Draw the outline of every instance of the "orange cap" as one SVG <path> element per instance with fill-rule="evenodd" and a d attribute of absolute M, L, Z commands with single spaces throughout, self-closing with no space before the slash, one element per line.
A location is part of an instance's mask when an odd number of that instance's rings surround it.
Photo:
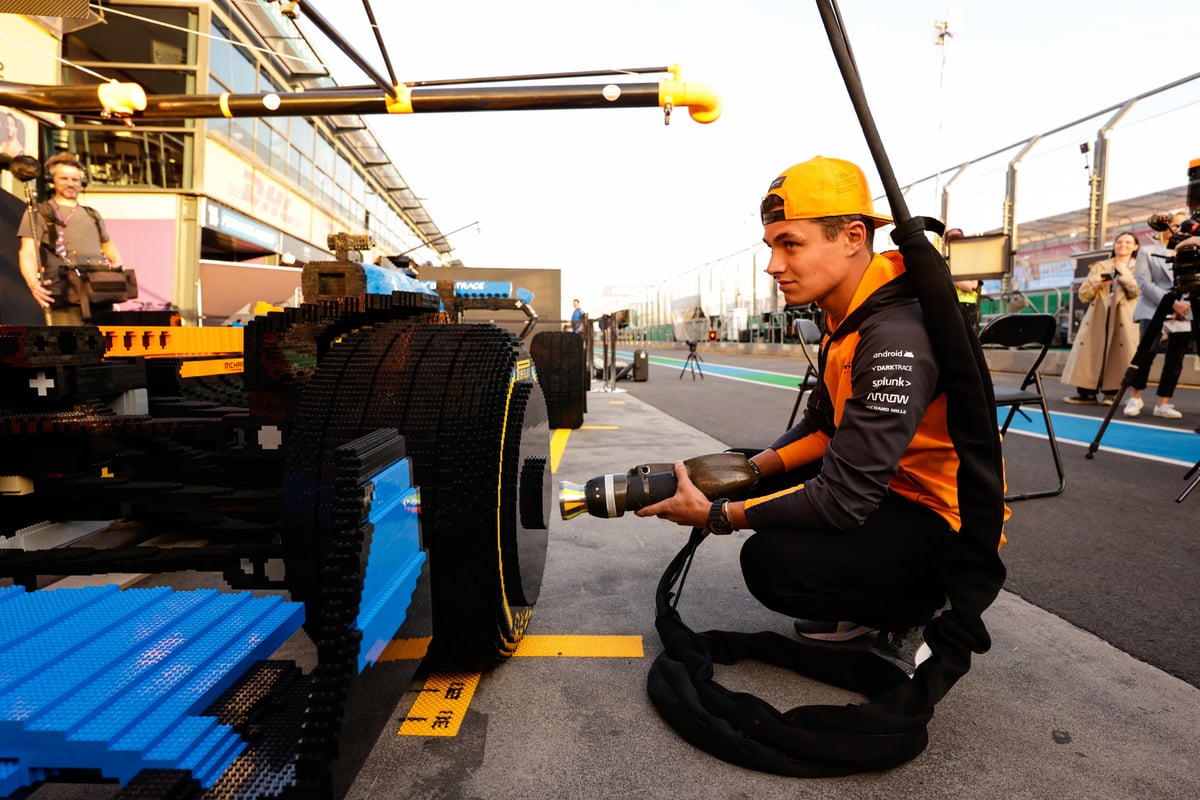
<path fill-rule="evenodd" d="M 882 225 L 894 222 L 890 216 L 875 213 L 870 193 L 864 173 L 856 164 L 843 160 L 818 156 L 788 168 L 771 183 L 767 196 L 776 195 L 783 199 L 783 207 L 761 212 L 763 225 L 782 220 L 810 219 L 848 215 L 863 215 Z"/>

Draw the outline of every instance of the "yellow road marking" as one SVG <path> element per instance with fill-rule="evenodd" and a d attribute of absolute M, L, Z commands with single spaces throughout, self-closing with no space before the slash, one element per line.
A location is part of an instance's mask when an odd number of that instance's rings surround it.
<path fill-rule="evenodd" d="M 397 735 L 455 737 L 480 678 L 480 673 L 435 673 L 429 677 L 399 730 Z"/>
<path fill-rule="evenodd" d="M 407 639 L 392 639 L 379 656 L 378 662 L 386 662 L 400 660 L 417 660 L 425 657 L 428 651 L 432 636 Z"/>
<path fill-rule="evenodd" d="M 550 466 L 552 474 L 556 473 L 568 440 L 571 430 L 567 428 L 558 428 L 553 430 L 550 443 L 550 451 L 551 461 Z"/>
<path fill-rule="evenodd" d="M 481 677 L 480 673 L 432 673 L 427 679 L 397 732 L 401 736 L 430 736 L 447 737 L 456 736 Z M 527 635 L 519 642 L 514 657 L 587 657 L 644 658 L 643 637 L 636 635 L 584 636 L 580 635 Z M 384 652 L 380 660 L 396 660 L 401 652 L 416 653 L 419 642 L 421 655 L 428 644 L 427 639 L 395 640 Z"/>
<path fill-rule="evenodd" d="M 637 635 L 584 636 L 578 635 L 525 635 L 518 645 L 513 657 L 579 657 L 640 658 L 644 657 L 642 637 Z"/>
<path fill-rule="evenodd" d="M 555 428 L 552 433 L 550 444 L 551 470 L 552 474 L 556 473 L 572 429 L 566 428 Z M 607 425 L 581 425 L 579 430 L 617 430 L 619 426 Z"/>

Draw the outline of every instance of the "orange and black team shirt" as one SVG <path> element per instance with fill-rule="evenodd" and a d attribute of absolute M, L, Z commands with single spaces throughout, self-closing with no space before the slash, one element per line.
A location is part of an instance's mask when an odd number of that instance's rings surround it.
<path fill-rule="evenodd" d="M 823 458 L 820 474 L 805 483 L 777 493 L 747 500 L 744 509 L 752 528 L 815 528 L 847 531 L 859 528 L 890 491 L 939 513 L 956 532 L 961 526 L 956 483 L 959 459 L 947 430 L 946 397 L 939 387 L 940 371 L 918 301 L 911 290 L 899 252 L 874 255 L 843 320 L 829 319 L 821 354 L 821 386 L 813 393 L 801 421 L 772 444 L 788 471 Z"/>

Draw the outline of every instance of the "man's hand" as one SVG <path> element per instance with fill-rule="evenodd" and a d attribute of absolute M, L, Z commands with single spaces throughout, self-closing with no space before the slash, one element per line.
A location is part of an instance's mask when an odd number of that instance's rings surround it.
<path fill-rule="evenodd" d="M 21 237 L 18 257 L 20 271 L 34 299 L 43 308 L 50 308 L 53 301 L 53 295 L 47 287 L 46 282 L 41 280 L 36 245 L 33 239 L 26 237 Z"/>
<path fill-rule="evenodd" d="M 50 308 L 53 302 L 53 295 L 47 287 L 41 283 L 36 281 L 29 285 L 30 290 L 36 302 L 43 308 Z"/>
<path fill-rule="evenodd" d="M 707 526 L 709 512 L 713 504 L 692 482 L 682 461 L 677 461 L 674 465 L 674 471 L 677 481 L 676 493 L 670 498 L 637 510 L 636 515 L 640 517 L 648 517 L 655 516 L 661 519 L 665 519 L 680 525 L 703 528 Z"/>

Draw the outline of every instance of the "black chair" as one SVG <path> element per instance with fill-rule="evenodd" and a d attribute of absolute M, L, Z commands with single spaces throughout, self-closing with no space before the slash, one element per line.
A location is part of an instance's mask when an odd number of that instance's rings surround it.
<path fill-rule="evenodd" d="M 790 429 L 794 424 L 807 392 L 815 388 L 817 384 L 818 374 L 816 366 L 805 349 L 804 353 L 808 363 L 804 377 L 798 385 L 798 393 L 786 429 Z M 822 332 L 813 320 L 805 318 L 796 318 L 793 323 L 796 334 L 800 339 L 801 346 L 806 348 L 810 344 L 820 344 L 822 339 Z"/>
<path fill-rule="evenodd" d="M 1027 420 L 1031 418 L 1021 409 L 1023 405 L 1037 406 L 1041 408 L 1049 444 L 1058 478 L 1057 488 L 1006 495 L 1005 500 L 1012 501 L 1054 496 L 1062 493 L 1065 488 L 1065 473 L 1040 375 L 1038 371 L 1058 330 L 1058 325 L 1054 316 L 1049 314 L 1009 313 L 991 320 L 979 334 L 980 343 L 986 349 L 1037 352 L 1018 388 L 994 386 L 996 407 L 1010 409 L 1000 430 L 1001 436 L 1005 435 L 1015 414 L 1020 411 Z"/>

